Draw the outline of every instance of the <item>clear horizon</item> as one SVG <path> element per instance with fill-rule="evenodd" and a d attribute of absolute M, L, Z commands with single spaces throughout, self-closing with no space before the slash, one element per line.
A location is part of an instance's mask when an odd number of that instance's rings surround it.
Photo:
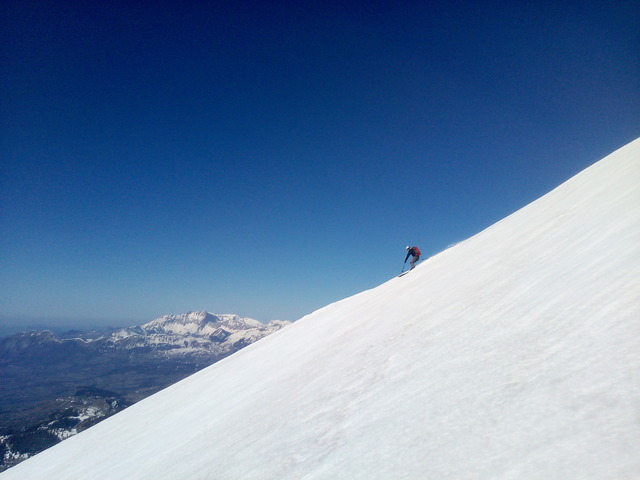
<path fill-rule="evenodd" d="M 279 3 L 250 2 L 216 3 L 159 1 L 152 8 L 140 3 L 7 2 L 2 22 L 1 126 L 0 216 L 0 322 L 71 324 L 78 328 L 112 322 L 120 326 L 144 323 L 163 315 L 199 310 L 240 315 L 262 321 L 295 320 L 323 306 L 375 286 L 400 272 L 407 244 L 419 245 L 425 258 L 475 234 L 531 202 L 640 135 L 640 73 L 637 8 L 634 2 L 535 3 L 453 2 L 435 5 L 409 2 Z"/>

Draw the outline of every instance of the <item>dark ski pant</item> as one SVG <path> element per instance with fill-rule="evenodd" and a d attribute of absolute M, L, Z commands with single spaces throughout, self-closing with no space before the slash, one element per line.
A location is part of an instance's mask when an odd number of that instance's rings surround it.
<path fill-rule="evenodd" d="M 412 258 L 410 262 L 410 270 L 414 269 L 415 268 L 415 264 L 419 259 L 421 257 L 417 256 L 412 256 Z"/>

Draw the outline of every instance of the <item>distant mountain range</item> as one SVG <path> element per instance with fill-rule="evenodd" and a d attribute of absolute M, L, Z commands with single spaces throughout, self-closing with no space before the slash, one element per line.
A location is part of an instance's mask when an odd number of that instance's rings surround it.
<path fill-rule="evenodd" d="M 69 332 L 57 335 L 47 330 L 25 332 L 0 338 L 0 471 L 15 464 L 52 445 L 81 431 L 128 406 L 282 328 L 290 323 L 285 321 L 265 323 L 231 314 L 216 314 L 199 311 L 178 315 L 166 315 L 143 325 L 102 332 Z"/>
<path fill-rule="evenodd" d="M 255 320 L 231 314 L 219 315 L 201 311 L 178 315 L 166 315 L 143 325 L 124 328 L 102 334 L 94 332 L 70 332 L 59 336 L 47 330 L 26 332 L 10 336 L 0 340 L 0 351 L 5 359 L 46 358 L 48 362 L 64 355 L 67 361 L 72 357 L 82 357 L 88 354 L 111 353 L 119 351 L 161 359 L 178 358 L 208 361 L 218 359 L 256 341 L 265 336 L 278 330 L 290 322 L 276 321 L 265 324 Z"/>

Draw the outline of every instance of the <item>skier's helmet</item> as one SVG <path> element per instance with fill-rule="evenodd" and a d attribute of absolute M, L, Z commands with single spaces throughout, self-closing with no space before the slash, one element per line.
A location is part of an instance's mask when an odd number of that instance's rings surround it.
<path fill-rule="evenodd" d="M 410 250 L 410 246 L 406 246 L 405 248 L 406 250 Z"/>

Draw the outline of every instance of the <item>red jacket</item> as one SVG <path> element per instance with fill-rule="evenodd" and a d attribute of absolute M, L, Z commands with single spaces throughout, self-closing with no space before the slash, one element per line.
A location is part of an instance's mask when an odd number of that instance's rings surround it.
<path fill-rule="evenodd" d="M 405 264 L 410 255 L 418 258 L 421 254 L 420 249 L 416 246 L 413 247 L 409 249 L 405 258 Z"/>

